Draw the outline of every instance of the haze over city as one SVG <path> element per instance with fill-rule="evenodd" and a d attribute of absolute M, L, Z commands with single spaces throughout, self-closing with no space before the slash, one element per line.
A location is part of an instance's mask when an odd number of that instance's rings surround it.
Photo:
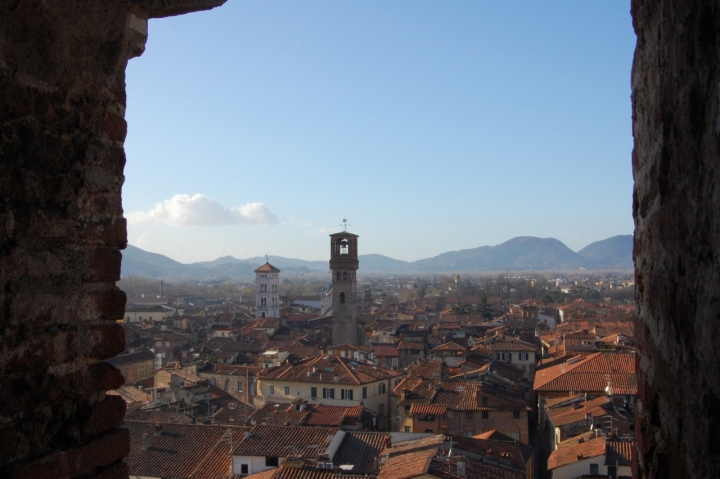
<path fill-rule="evenodd" d="M 498 244 L 516 236 L 555 237 L 576 251 L 594 241 L 632 232 L 630 73 L 635 39 L 626 2 L 573 3 L 569 2 L 532 3 L 330 2 L 259 3 L 229 2 L 222 9 L 152 21 L 145 53 L 129 62 L 127 74 L 129 128 L 123 197 L 130 244 L 185 262 L 208 260 L 227 255 L 243 258 L 268 254 L 312 260 L 328 259 L 328 234 L 339 231 L 344 216 L 360 239 L 360 251 L 411 261 L 449 251 Z"/>

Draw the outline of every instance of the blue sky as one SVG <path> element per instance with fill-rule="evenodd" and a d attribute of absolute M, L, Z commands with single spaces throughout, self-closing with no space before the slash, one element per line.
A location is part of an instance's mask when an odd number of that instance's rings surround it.
<path fill-rule="evenodd" d="M 230 1 L 216 10 L 151 21 L 145 54 L 130 61 L 127 71 L 127 160 L 123 198 L 131 244 L 187 263 L 229 255 L 241 258 L 266 254 L 307 259 L 327 259 L 329 238 L 347 215 L 350 230 L 360 235 L 360 252 L 382 254 L 404 260 L 422 259 L 448 251 L 498 244 L 516 236 L 556 237 L 575 251 L 596 240 L 632 232 L 631 122 L 630 75 L 635 40 L 627 1 L 586 2 L 264 1 Z"/>

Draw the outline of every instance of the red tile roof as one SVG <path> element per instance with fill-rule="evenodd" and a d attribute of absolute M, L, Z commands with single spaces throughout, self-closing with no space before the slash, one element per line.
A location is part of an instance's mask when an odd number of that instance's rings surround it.
<path fill-rule="evenodd" d="M 406 398 L 398 400 L 398 405 L 428 404 L 445 405 L 450 410 L 473 411 L 512 410 L 530 410 L 529 403 L 519 395 L 479 381 L 441 381 L 433 379 L 405 378 L 392 392 L 393 396 L 401 396 L 403 391 L 407 389 Z M 482 405 L 482 397 L 488 397 L 488 405 Z"/>
<path fill-rule="evenodd" d="M 400 341 L 398 344 L 397 349 L 400 350 L 418 350 L 423 351 L 425 348 L 425 344 L 423 343 L 412 342 Z"/>
<path fill-rule="evenodd" d="M 162 434 L 155 434 L 155 424 L 142 422 L 126 421 L 124 426 L 130 431 L 130 454 L 126 460 L 131 475 L 139 476 L 172 477 L 180 479 L 225 479 L 230 477 L 229 434 L 232 434 L 232 442 L 238 442 L 243 435 L 243 429 L 214 426 L 171 424 L 162 424 Z M 147 433 L 150 445 L 148 449 L 143 449 L 143 437 Z"/>
<path fill-rule="evenodd" d="M 307 382 L 327 384 L 350 384 L 357 385 L 366 384 L 404 375 L 400 372 L 355 361 L 350 359 L 332 355 L 319 355 L 300 361 L 294 365 L 288 364 L 263 370 L 260 374 L 262 379 L 271 380 L 278 380 L 292 382 Z"/>
<path fill-rule="evenodd" d="M 375 345 L 373 348 L 376 357 L 398 357 L 398 351 L 397 347 L 389 345 Z"/>
<path fill-rule="evenodd" d="M 466 351 L 467 348 L 464 347 L 456 343 L 451 341 L 451 342 L 446 343 L 438 346 L 432 349 L 433 352 L 450 351 Z"/>
<path fill-rule="evenodd" d="M 535 345 L 522 341 L 512 340 L 514 341 L 499 341 L 480 344 L 473 348 L 473 351 L 477 350 L 484 351 L 500 352 L 505 351 L 515 351 L 526 352 L 537 351 L 537 347 Z"/>
<path fill-rule="evenodd" d="M 273 266 L 266 262 L 266 263 L 255 270 L 254 271 L 254 272 L 259 273 L 259 272 L 264 273 L 262 272 L 273 273 L 279 272 L 282 271 Z"/>
<path fill-rule="evenodd" d="M 605 436 L 580 442 L 575 442 L 566 446 L 561 445 L 564 443 L 558 444 L 558 448 L 551 453 L 548 459 L 547 469 L 551 470 L 577 462 L 581 460 L 592 458 L 605 455 L 606 441 Z"/>
<path fill-rule="evenodd" d="M 635 374 L 635 354 L 626 352 L 599 352 L 586 356 L 578 356 L 563 363 L 536 371 L 534 390 L 541 392 L 580 392 L 605 393 L 609 383 L 612 394 L 633 395 L 637 393 L 637 380 Z"/>
<path fill-rule="evenodd" d="M 293 456 L 302 458 L 315 459 L 326 451 L 329 444 L 328 433 L 336 434 L 338 429 L 330 429 L 309 427 L 257 426 L 252 427 L 250 437 L 242 437 L 234 447 L 233 455 L 242 456 L 261 456 L 282 457 Z"/>
<path fill-rule="evenodd" d="M 389 458 L 382 468 L 377 479 L 406 479 L 425 474 L 428 470 L 432 459 L 437 453 L 436 448 L 428 450 L 400 455 Z"/>
<path fill-rule="evenodd" d="M 436 404 L 412 404 L 410 408 L 410 414 L 417 414 L 444 415 L 448 408 L 446 405 Z"/>
<path fill-rule="evenodd" d="M 305 420 L 304 425 L 311 426 L 334 427 L 339 427 L 343 425 L 347 419 L 359 421 L 364 410 L 363 406 L 346 407 L 342 406 L 332 406 L 317 404 L 310 404 L 307 409 L 309 412 Z"/>

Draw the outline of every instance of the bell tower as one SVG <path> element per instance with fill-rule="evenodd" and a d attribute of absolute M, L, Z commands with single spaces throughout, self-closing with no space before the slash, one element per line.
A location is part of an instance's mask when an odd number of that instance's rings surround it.
<path fill-rule="evenodd" d="M 331 243 L 330 269 L 332 276 L 332 345 L 348 344 L 358 345 L 357 316 L 357 288 L 356 275 L 359 265 L 357 245 L 357 235 L 345 231 L 330 235 Z"/>
<path fill-rule="evenodd" d="M 269 263 L 266 256 L 266 263 L 254 271 L 256 275 L 256 305 L 255 310 L 257 319 L 268 317 L 269 318 L 278 318 L 280 310 L 279 291 L 279 276 L 280 270 Z"/>

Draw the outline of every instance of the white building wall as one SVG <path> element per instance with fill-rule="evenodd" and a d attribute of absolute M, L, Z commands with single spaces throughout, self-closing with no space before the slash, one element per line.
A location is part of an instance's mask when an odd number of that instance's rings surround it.
<path fill-rule="evenodd" d="M 363 385 L 348 385 L 337 383 L 328 384 L 320 383 L 309 383 L 287 382 L 262 379 L 258 381 L 258 393 L 262 403 L 269 401 L 280 403 L 289 403 L 298 397 L 312 404 L 318 404 L 348 407 L 356 406 L 363 402 L 364 407 L 379 415 L 379 406 L 384 403 L 384 416 L 389 415 L 389 394 L 394 387 L 396 381 L 400 381 L 403 377 L 399 377 L 388 380 L 379 381 Z M 341 389 L 349 389 L 353 391 L 353 400 L 341 400 Z M 333 388 L 335 399 L 323 398 L 323 388 Z M 317 387 L 317 398 L 311 398 L 311 387 Z M 385 392 L 380 394 L 380 382 L 385 384 Z M 362 393 L 363 387 L 367 387 L 367 397 L 363 398 Z M 270 385 L 275 387 L 274 394 L 270 395 Z M 290 388 L 289 395 L 285 394 L 285 386 Z"/>
<path fill-rule="evenodd" d="M 253 474 L 265 471 L 271 469 L 275 469 L 275 467 L 266 466 L 266 460 L 264 456 L 236 456 L 232 455 L 232 466 L 234 475 L 241 475 L 241 465 L 246 463 L 249 467 L 248 474 Z M 280 465 L 287 459 L 281 456 L 278 460 L 278 464 Z"/>
<path fill-rule="evenodd" d="M 278 318 L 280 310 L 279 279 L 280 273 L 266 273 L 256 273 L 256 318 L 266 317 L 273 318 Z"/>
<path fill-rule="evenodd" d="M 558 468 L 552 471 L 552 479 L 575 479 L 587 474 L 588 476 L 590 473 L 590 464 L 598 464 L 598 475 L 607 475 L 608 471 L 608 467 L 605 463 L 605 455 L 601 455 L 593 458 L 584 459 Z M 618 466 L 616 477 L 632 477 L 632 471 L 630 466 Z"/>

